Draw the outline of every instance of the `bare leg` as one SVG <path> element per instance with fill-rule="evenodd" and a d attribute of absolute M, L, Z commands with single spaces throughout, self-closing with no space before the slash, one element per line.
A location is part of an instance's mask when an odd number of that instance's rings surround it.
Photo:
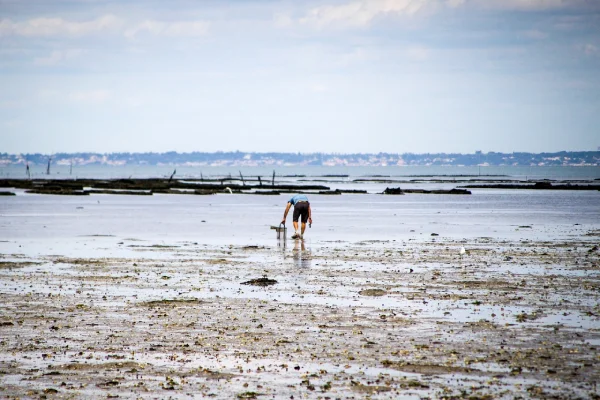
<path fill-rule="evenodd" d="M 293 221 L 293 224 L 295 232 L 299 231 L 298 230 L 298 223 L 297 221 Z"/>
<path fill-rule="evenodd" d="M 302 222 L 301 227 L 301 233 L 303 236 L 305 231 L 306 225 L 306 223 Z"/>

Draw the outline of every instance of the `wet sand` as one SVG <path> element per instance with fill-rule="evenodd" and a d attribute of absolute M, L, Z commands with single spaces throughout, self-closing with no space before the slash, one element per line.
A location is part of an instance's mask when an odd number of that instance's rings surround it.
<path fill-rule="evenodd" d="M 176 241 L 169 243 L 125 237 L 116 239 L 129 255 L 111 258 L 111 248 L 104 249 L 106 255 L 93 258 L 70 258 L 60 255 L 3 254 L 0 263 L 0 395 L 5 398 L 276 398 L 312 399 L 405 398 L 487 399 L 506 398 L 600 398 L 600 360 L 600 230 L 592 230 L 553 240 L 502 239 L 483 237 L 460 240 L 436 236 L 418 241 L 331 241 L 317 246 L 294 240 L 271 245 L 240 245 L 222 246 Z M 258 286 L 242 283 L 266 277 L 270 283 Z"/>

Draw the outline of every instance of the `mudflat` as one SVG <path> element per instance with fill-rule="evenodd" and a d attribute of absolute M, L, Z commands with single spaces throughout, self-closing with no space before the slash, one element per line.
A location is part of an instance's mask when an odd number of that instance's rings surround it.
<path fill-rule="evenodd" d="M 387 398 L 489 399 L 506 398 L 600 398 L 600 255 L 597 244 L 600 234 L 599 230 L 553 241 L 483 238 L 460 240 L 440 237 L 419 241 L 333 241 L 311 249 L 309 242 L 289 241 L 271 246 L 244 245 L 212 246 L 180 241 L 166 245 L 128 237 L 118 243 L 131 249 L 130 256 L 82 258 L 48 255 L 2 254 L 0 265 L 0 396 L 7 398 L 276 398 L 312 399 Z"/>

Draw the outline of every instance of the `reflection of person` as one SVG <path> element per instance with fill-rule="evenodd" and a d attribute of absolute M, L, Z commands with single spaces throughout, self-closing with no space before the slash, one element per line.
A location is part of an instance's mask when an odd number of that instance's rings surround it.
<path fill-rule="evenodd" d="M 293 256 L 296 267 L 309 268 L 311 265 L 311 260 L 310 249 L 306 249 L 304 240 L 296 240 L 293 251 Z"/>
<path fill-rule="evenodd" d="M 306 226 L 307 221 L 312 225 L 312 217 L 310 204 L 307 197 L 303 194 L 299 194 L 294 196 L 288 201 L 284 214 L 283 218 L 281 223 L 284 225 L 289 211 L 292 205 L 294 206 L 293 219 L 293 224 L 295 232 L 292 236 L 293 239 L 299 238 L 303 238 Z M 298 221 L 301 216 L 301 233 L 298 232 Z"/>
<path fill-rule="evenodd" d="M 301 251 L 302 253 L 306 251 L 305 242 L 306 241 L 296 241 L 293 249 L 294 253 L 302 254 L 299 252 Z"/>

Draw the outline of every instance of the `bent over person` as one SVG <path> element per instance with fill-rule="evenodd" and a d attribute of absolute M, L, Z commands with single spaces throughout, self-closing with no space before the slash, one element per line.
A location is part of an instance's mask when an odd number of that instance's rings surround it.
<path fill-rule="evenodd" d="M 293 219 L 293 224 L 295 232 L 292 236 L 293 239 L 299 238 L 303 238 L 306 226 L 307 221 L 312 225 L 312 220 L 311 209 L 310 204 L 306 196 L 302 194 L 297 194 L 290 199 L 287 204 L 284 214 L 283 219 L 281 223 L 284 225 L 289 211 L 292 205 L 294 206 Z M 298 221 L 301 217 L 301 233 L 298 232 Z"/>

